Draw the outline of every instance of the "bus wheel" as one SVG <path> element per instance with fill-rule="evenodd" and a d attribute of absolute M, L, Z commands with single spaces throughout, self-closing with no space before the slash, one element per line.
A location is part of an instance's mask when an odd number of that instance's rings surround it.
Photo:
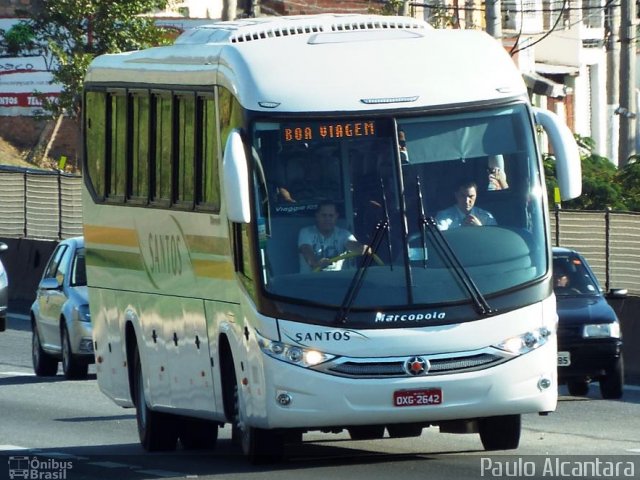
<path fill-rule="evenodd" d="M 515 449 L 518 447 L 521 433 L 521 415 L 508 415 L 501 416 L 482 418 L 478 420 L 480 439 L 486 451 Z"/>
<path fill-rule="evenodd" d="M 244 419 L 243 409 L 240 404 L 240 394 L 234 372 L 232 379 L 232 384 L 234 397 L 233 418 L 233 429 L 242 448 L 244 454 L 252 464 L 270 464 L 280 462 L 284 455 L 284 444 L 285 438 L 284 434 L 275 431 L 258 428 L 247 425 Z"/>
<path fill-rule="evenodd" d="M 135 357 L 134 391 L 136 410 L 136 417 L 140 442 L 144 449 L 148 451 L 171 451 L 176 449 L 178 434 L 177 436 L 176 420 L 172 415 L 154 411 L 149 408 L 146 401 L 144 389 L 144 384 L 141 363 L 139 353 L 136 348 Z"/>
<path fill-rule="evenodd" d="M 179 435 L 180 441 L 184 449 L 188 450 L 209 449 L 214 449 L 217 442 L 218 434 L 218 424 L 212 421 L 188 417 L 180 417 Z"/>

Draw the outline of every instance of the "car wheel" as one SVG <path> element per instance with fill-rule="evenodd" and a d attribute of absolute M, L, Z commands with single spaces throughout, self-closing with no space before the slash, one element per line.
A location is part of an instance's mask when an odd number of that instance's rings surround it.
<path fill-rule="evenodd" d="M 157 451 L 172 451 L 176 449 L 178 436 L 176 421 L 175 417 L 169 414 L 154 411 L 148 407 L 146 400 L 144 389 L 144 381 L 139 353 L 136 348 L 135 357 L 134 382 L 134 399 L 136 407 L 136 418 L 140 442 L 144 449 L 150 452 Z"/>
<path fill-rule="evenodd" d="M 516 449 L 518 447 L 521 433 L 521 415 L 507 415 L 501 416 L 482 418 L 478 420 L 479 428 L 479 433 L 482 444 L 487 451 Z"/>
<path fill-rule="evenodd" d="M 42 348 L 38 331 L 35 322 L 32 326 L 32 361 L 34 372 L 37 376 L 54 376 L 57 374 L 58 366 L 58 361 L 53 357 L 45 352 Z"/>
<path fill-rule="evenodd" d="M 620 399 L 623 395 L 624 375 L 623 360 L 621 356 L 616 362 L 613 368 L 606 371 L 605 375 L 599 378 L 601 394 L 604 399 Z"/>
<path fill-rule="evenodd" d="M 586 396 L 589 391 L 589 382 L 586 380 L 573 380 L 567 382 L 568 392 L 569 390 L 570 395 L 577 396 Z"/>
<path fill-rule="evenodd" d="M 63 323 L 61 330 L 62 362 L 63 370 L 64 374 L 67 379 L 83 379 L 87 377 L 88 371 L 88 363 L 79 359 L 73 354 L 68 330 Z"/>

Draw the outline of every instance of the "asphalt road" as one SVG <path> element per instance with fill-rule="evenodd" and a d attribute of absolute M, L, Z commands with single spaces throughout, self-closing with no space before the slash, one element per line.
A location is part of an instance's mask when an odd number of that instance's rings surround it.
<path fill-rule="evenodd" d="M 351 442 L 346 434 L 305 433 L 303 444 L 289 447 L 284 463 L 267 467 L 250 466 L 231 443 L 229 427 L 221 429 L 217 448 L 211 452 L 189 452 L 180 450 L 170 454 L 147 454 L 138 444 L 134 411 L 117 407 L 100 392 L 92 369 L 88 381 L 67 381 L 61 376 L 45 379 L 33 376 L 30 355 L 30 330 L 12 328 L 0 334 L 0 479 L 26 472 L 27 478 L 52 478 L 77 479 L 116 478 L 126 480 L 166 478 L 299 480 L 306 479 L 452 479 L 501 478 L 514 475 L 518 478 L 632 478 L 625 474 L 633 467 L 633 479 L 640 475 L 640 387 L 626 387 L 624 401 L 607 401 L 600 399 L 597 387 L 593 387 L 586 398 L 571 397 L 562 389 L 557 412 L 548 416 L 524 415 L 520 449 L 508 452 L 484 452 L 477 435 L 440 434 L 437 428 L 427 428 L 419 438 Z M 608 465 L 618 466 L 618 471 L 608 476 L 603 469 Z M 25 320 L 14 319 L 11 324 L 25 325 Z"/>

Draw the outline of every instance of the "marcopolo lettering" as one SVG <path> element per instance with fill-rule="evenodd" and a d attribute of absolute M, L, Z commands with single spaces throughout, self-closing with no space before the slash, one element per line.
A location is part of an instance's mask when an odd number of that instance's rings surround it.
<path fill-rule="evenodd" d="M 391 314 L 383 312 L 376 312 L 375 323 L 379 323 L 384 322 L 388 323 L 401 322 L 418 322 L 432 320 L 443 320 L 447 315 L 443 312 L 433 311 L 435 312 L 419 313 L 395 314 Z"/>

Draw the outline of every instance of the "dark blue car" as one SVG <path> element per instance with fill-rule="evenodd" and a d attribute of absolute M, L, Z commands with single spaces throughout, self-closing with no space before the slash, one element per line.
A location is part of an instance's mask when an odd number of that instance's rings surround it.
<path fill-rule="evenodd" d="M 606 399 L 618 399 L 622 397 L 624 381 L 624 369 L 622 352 L 623 344 L 619 320 L 614 310 L 607 302 L 607 298 L 624 298 L 627 294 L 627 289 L 613 289 L 605 294 L 596 277 L 583 256 L 571 249 L 555 247 L 553 253 L 554 290 L 556 297 L 559 320 L 558 331 L 558 371 L 560 384 L 566 384 L 571 395 L 585 396 L 588 392 L 590 382 L 598 380 L 602 397 Z"/>

